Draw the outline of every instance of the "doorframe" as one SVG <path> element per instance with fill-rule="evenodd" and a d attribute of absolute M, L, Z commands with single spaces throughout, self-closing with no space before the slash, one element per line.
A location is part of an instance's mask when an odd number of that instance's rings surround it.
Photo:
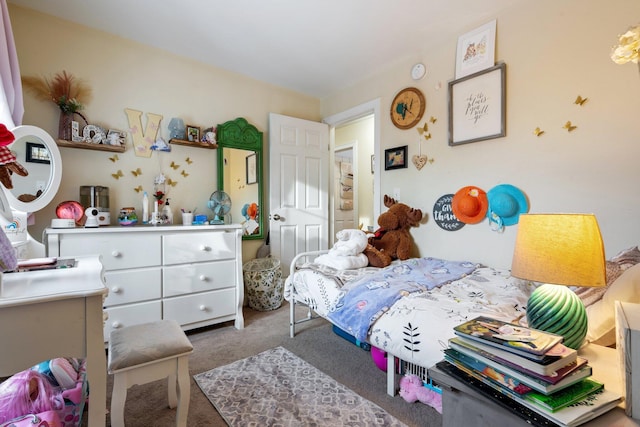
<path fill-rule="evenodd" d="M 330 159 L 334 159 L 335 143 L 335 128 L 339 126 L 369 115 L 374 115 L 374 187 L 373 208 L 374 222 L 380 216 L 381 210 L 381 201 L 380 197 L 381 181 L 381 176 L 380 172 L 382 163 L 380 152 L 381 117 L 380 104 L 380 97 L 373 100 L 353 107 L 345 111 L 324 118 L 322 122 L 329 125 L 329 141 Z M 328 194 L 331 200 L 334 197 L 330 194 Z M 332 225 L 333 220 L 329 219 Z M 334 168 L 330 168 L 332 173 Z"/>
<path fill-rule="evenodd" d="M 333 157 L 331 161 L 333 164 L 332 172 L 335 168 L 336 154 L 345 151 L 351 151 L 352 157 L 352 166 L 354 179 L 353 192 L 353 207 L 352 214 L 355 226 L 358 227 L 359 215 L 358 199 L 359 195 L 359 186 L 356 178 L 359 177 L 358 164 L 358 141 L 354 140 L 339 147 L 333 151 Z M 333 183 L 332 188 L 334 194 L 329 196 L 330 200 L 330 222 L 329 226 L 330 232 L 330 237 L 335 237 L 336 233 L 335 228 L 335 215 L 333 215 L 336 210 L 336 200 L 340 198 L 335 193 L 335 185 L 336 177 L 332 175 L 331 179 Z M 329 244 L 332 245 L 335 239 L 329 238 Z"/>

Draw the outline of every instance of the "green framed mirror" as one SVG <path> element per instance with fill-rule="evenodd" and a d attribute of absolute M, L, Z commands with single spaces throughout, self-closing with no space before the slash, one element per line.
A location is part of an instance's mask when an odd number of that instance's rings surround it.
<path fill-rule="evenodd" d="M 217 141 L 218 145 L 217 164 L 218 189 L 227 193 L 231 200 L 231 218 L 234 223 L 240 223 L 243 228 L 243 240 L 254 240 L 263 239 L 265 235 L 264 227 L 263 202 L 263 133 L 258 131 L 256 127 L 250 124 L 242 117 L 217 125 Z"/>

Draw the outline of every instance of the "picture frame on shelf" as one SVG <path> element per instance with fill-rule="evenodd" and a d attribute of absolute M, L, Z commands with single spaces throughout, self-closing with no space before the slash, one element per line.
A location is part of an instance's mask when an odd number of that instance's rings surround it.
<path fill-rule="evenodd" d="M 405 145 L 385 150 L 385 170 L 390 170 L 403 168 L 407 168 L 407 152 L 408 146 Z"/>
<path fill-rule="evenodd" d="M 50 154 L 48 150 L 44 144 L 30 142 L 26 142 L 26 148 L 25 161 L 33 163 L 50 164 L 51 160 Z"/>
<path fill-rule="evenodd" d="M 495 48 L 496 26 L 496 19 L 485 24 L 460 36 L 458 39 L 456 55 L 456 65 L 455 78 L 459 79 L 468 75 L 493 67 L 495 64 Z"/>
<path fill-rule="evenodd" d="M 187 125 L 186 128 L 186 137 L 189 142 L 199 142 L 200 140 L 200 127 L 191 125 Z"/>
<path fill-rule="evenodd" d="M 257 162 L 256 152 L 246 156 L 246 184 L 257 184 L 257 165 L 256 160 Z"/>
<path fill-rule="evenodd" d="M 449 145 L 453 146 L 502 137 L 506 136 L 506 64 L 502 63 L 485 70 L 449 82 L 448 92 L 449 134 Z"/>

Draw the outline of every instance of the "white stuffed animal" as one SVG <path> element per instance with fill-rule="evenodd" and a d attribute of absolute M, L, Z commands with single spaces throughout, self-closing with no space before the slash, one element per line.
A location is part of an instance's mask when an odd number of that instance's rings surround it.
<path fill-rule="evenodd" d="M 336 235 L 337 240 L 332 248 L 329 252 L 330 254 L 338 256 L 354 256 L 362 253 L 368 244 L 368 240 L 366 235 L 362 230 L 356 229 L 345 229 L 338 232 Z"/>

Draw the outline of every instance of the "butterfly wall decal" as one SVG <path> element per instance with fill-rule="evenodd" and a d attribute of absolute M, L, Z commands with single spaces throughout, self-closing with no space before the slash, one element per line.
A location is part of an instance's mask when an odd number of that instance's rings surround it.
<path fill-rule="evenodd" d="M 422 135 L 426 132 L 428 132 L 428 124 L 425 122 L 423 126 L 417 128 L 417 132 L 421 135 Z"/>
<path fill-rule="evenodd" d="M 437 120 L 438 119 L 433 116 L 430 117 L 430 122 L 433 124 L 435 124 Z"/>
<path fill-rule="evenodd" d="M 138 193 L 142 191 L 143 191 L 143 187 L 140 185 L 139 185 L 135 188 L 133 189 Z"/>
<path fill-rule="evenodd" d="M 135 176 L 137 177 L 138 176 L 142 174 L 142 172 L 140 168 L 135 169 L 137 170 L 132 170 L 131 173 Z"/>
<path fill-rule="evenodd" d="M 123 172 L 120 170 L 116 171 L 118 172 L 112 174 L 112 177 L 117 180 L 119 179 L 119 178 L 124 176 Z"/>
<path fill-rule="evenodd" d="M 110 160 L 115 163 L 115 162 L 119 160 L 119 156 L 117 154 L 113 155 L 115 156 L 109 157 L 109 161 Z"/>
<path fill-rule="evenodd" d="M 563 127 L 563 128 L 567 129 L 568 132 L 570 132 L 574 131 L 577 127 L 570 122 L 572 121 L 567 121 Z"/>
<path fill-rule="evenodd" d="M 536 127 L 533 132 L 534 134 L 535 135 L 539 137 L 545 133 L 545 131 L 540 129 L 539 127 Z"/>
<path fill-rule="evenodd" d="M 182 170 L 181 173 L 182 176 L 187 177 L 190 175 L 184 170 Z"/>
<path fill-rule="evenodd" d="M 174 187 L 176 186 L 177 182 L 178 181 L 174 181 L 169 178 L 166 181 L 167 185 Z"/>
<path fill-rule="evenodd" d="M 176 170 L 181 166 L 177 164 L 176 164 L 173 160 L 170 165 L 170 167 L 174 169 L 175 170 Z"/>
<path fill-rule="evenodd" d="M 587 103 L 588 98 L 582 98 L 579 94 L 574 102 L 574 104 L 581 106 L 583 106 L 586 101 Z"/>
<path fill-rule="evenodd" d="M 191 157 L 188 157 L 185 159 L 185 163 L 186 161 L 188 165 L 189 163 L 189 165 L 193 163 L 193 161 L 189 158 Z"/>

